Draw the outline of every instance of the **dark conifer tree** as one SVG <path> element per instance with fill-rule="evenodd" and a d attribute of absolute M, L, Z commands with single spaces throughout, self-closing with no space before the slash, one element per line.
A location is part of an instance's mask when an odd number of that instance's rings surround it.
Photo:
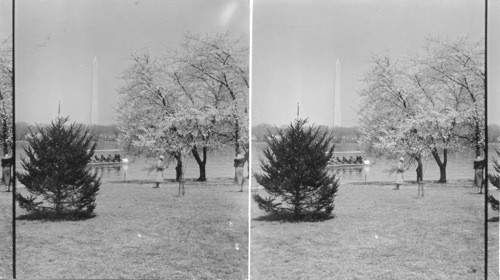
<path fill-rule="evenodd" d="M 29 138 L 28 145 L 24 150 L 27 156 L 21 159 L 21 164 L 24 170 L 16 173 L 20 183 L 24 185 L 30 196 L 24 196 L 18 192 L 16 198 L 21 207 L 31 212 L 53 216 L 57 218 L 70 217 L 74 218 L 91 216 L 96 206 L 95 201 L 101 183 L 100 178 L 88 165 L 94 153 L 93 135 L 87 130 L 83 130 L 81 125 L 65 125 L 68 120 L 67 118 L 58 118 L 45 128 L 38 127 L 39 135 Z"/>
<path fill-rule="evenodd" d="M 500 149 L 496 150 L 497 157 L 493 159 L 493 166 L 494 170 L 493 172 L 489 172 L 488 177 L 490 181 L 493 185 L 497 187 L 497 191 L 500 187 Z M 488 196 L 488 200 L 492 208 L 497 211 L 499 210 L 499 202 L 493 195 L 489 194 Z"/>
<path fill-rule="evenodd" d="M 268 145 L 263 152 L 265 158 L 259 159 L 263 173 L 254 174 L 258 183 L 263 186 L 270 196 L 265 199 L 258 194 L 252 195 L 259 207 L 267 212 L 292 213 L 294 218 L 298 219 L 308 216 L 315 218 L 330 218 L 334 207 L 334 200 L 339 185 L 338 180 L 334 174 L 329 173 L 327 166 L 329 160 L 333 154 L 334 148 L 331 135 L 326 132 L 321 133 L 318 128 L 311 127 L 305 128 L 307 120 L 297 120 L 285 129 L 279 129 L 275 136 L 269 136 L 266 141 Z"/>

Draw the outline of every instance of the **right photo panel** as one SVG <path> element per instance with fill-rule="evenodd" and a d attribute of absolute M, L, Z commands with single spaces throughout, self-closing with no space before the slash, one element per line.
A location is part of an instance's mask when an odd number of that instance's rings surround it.
<path fill-rule="evenodd" d="M 489 1 L 488 6 L 488 30 L 487 35 L 488 41 L 487 45 L 488 55 L 487 73 L 488 79 L 487 85 L 488 89 L 488 162 L 488 174 L 489 184 L 487 201 L 488 205 L 487 227 L 488 231 L 487 239 L 488 253 L 488 279 L 499 279 L 499 273 L 499 198 L 500 176 L 500 112 L 497 110 L 500 103 L 500 81 L 498 78 L 500 74 L 500 51 L 498 47 L 500 46 L 500 1 Z"/>
<path fill-rule="evenodd" d="M 498 201 L 498 170 L 496 147 L 492 134 L 486 135 L 485 2 L 468 0 L 452 1 L 314 1 L 254 0 L 253 5 L 251 171 L 251 230 L 250 279 L 486 279 L 498 279 Z M 485 221 L 488 227 L 489 267 L 485 267 Z M 490 133 L 500 124 L 495 111 L 490 109 Z M 489 93 L 496 86 L 489 83 Z M 489 104 L 497 104 L 491 96 Z M 485 206 L 489 211 L 485 218 Z"/>

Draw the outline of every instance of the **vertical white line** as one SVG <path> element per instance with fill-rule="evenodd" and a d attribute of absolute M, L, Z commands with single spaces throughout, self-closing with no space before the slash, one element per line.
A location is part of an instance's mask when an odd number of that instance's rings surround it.
<path fill-rule="evenodd" d="M 251 276 L 250 272 L 251 270 L 251 202 L 252 178 L 251 174 L 252 170 L 252 83 L 253 85 L 252 76 L 252 66 L 253 35 L 253 0 L 250 0 L 249 29 L 250 34 L 249 35 L 249 100 L 248 109 L 249 119 L 249 133 L 248 137 L 249 141 L 249 162 L 248 160 L 250 174 L 248 174 L 249 179 L 248 180 L 248 280 Z"/>

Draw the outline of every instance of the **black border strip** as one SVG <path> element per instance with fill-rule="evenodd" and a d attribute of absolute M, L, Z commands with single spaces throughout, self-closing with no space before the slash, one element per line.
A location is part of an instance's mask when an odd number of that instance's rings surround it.
<path fill-rule="evenodd" d="M 485 141 L 485 158 L 486 162 L 485 167 L 485 180 L 484 203 L 484 250 L 484 263 L 485 261 L 484 268 L 484 279 L 488 279 L 488 209 L 489 205 L 488 200 L 488 186 L 489 188 L 488 180 L 489 182 L 488 175 L 488 152 L 489 148 L 488 135 L 488 101 L 487 103 L 488 95 L 488 79 L 487 70 L 488 66 L 487 62 L 488 42 L 488 0 L 485 0 L 485 20 L 484 24 L 485 28 L 485 54 L 484 58 L 485 88 L 485 124 L 485 129 L 484 133 Z"/>
<path fill-rule="evenodd" d="M 484 60 L 485 66 L 485 143 L 486 147 L 485 152 L 485 159 L 488 160 L 488 88 L 487 84 L 488 78 L 487 72 L 488 34 L 488 0 L 485 0 L 485 56 Z M 12 265 L 13 279 L 16 279 L 16 219 L 15 221 L 16 213 L 16 203 L 15 199 L 16 189 L 16 177 L 13 171 L 12 182 L 13 180 L 12 193 Z M 484 257 L 485 263 L 485 280 L 488 276 L 488 209 L 489 205 L 488 200 L 488 180 L 487 176 L 488 172 L 488 165 L 487 163 L 485 168 L 486 172 L 485 180 L 484 213 L 485 214 L 484 221 L 484 243 L 485 253 Z M 12 109 L 13 117 L 13 129 L 12 127 L 13 136 L 15 139 L 15 61 L 15 0 L 12 0 L 12 46 L 13 50 L 12 52 L 13 56 L 12 61 L 13 62 L 12 69 L 13 74 L 12 79 L 13 94 L 12 101 L 13 111 Z M 13 158 L 16 159 L 16 151 L 15 149 L 16 145 L 14 139 L 12 150 Z M 14 171 L 15 171 L 16 162 L 14 159 Z M 250 276 L 250 265 L 247 272 Z M 250 252 L 250 246 L 249 248 L 249 254 Z"/>
<path fill-rule="evenodd" d="M 16 155 L 15 132 L 15 67 L 15 4 L 15 0 L 12 0 L 12 56 L 13 54 L 12 61 L 12 115 L 12 135 L 13 139 L 12 152 L 12 156 L 14 160 L 13 169 L 12 179 L 11 179 L 13 183 L 12 188 L 12 267 L 13 279 L 16 279 L 16 218 L 16 202 L 15 198 L 16 190 L 16 178 L 15 174 L 16 166 Z"/>

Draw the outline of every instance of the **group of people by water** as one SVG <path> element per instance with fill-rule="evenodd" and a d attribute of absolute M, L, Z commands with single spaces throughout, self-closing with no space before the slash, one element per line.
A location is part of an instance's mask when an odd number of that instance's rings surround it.
<path fill-rule="evenodd" d="M 168 166 L 169 161 L 165 162 L 164 160 L 164 156 L 160 154 L 157 164 L 154 166 L 152 166 L 156 169 L 156 173 L 155 184 L 152 188 L 160 188 L 160 184 L 165 180 L 163 174 L 164 168 L 165 170 Z M 184 179 L 180 177 L 178 195 L 179 197 L 184 195 L 185 193 Z M 179 167 L 176 167 L 177 171 Z"/>
<path fill-rule="evenodd" d="M 244 166 L 247 161 L 244 153 L 238 150 L 234 159 L 234 163 L 235 173 L 234 180 L 238 187 L 239 191 L 243 191 L 243 187 L 245 179 L 244 174 Z M 482 188 L 484 184 L 484 169 L 486 164 L 486 160 L 478 156 L 477 159 L 473 161 L 474 179 L 474 184 L 477 188 L 479 193 L 482 193 Z M 340 157 L 332 157 L 330 163 L 340 165 L 359 164 L 363 164 L 365 161 L 361 155 L 348 157 L 344 156 Z M 404 163 L 405 159 L 401 156 L 396 168 L 396 178 L 394 190 L 399 190 L 401 185 L 405 184 L 403 176 L 404 172 L 408 170 Z M 159 188 L 161 183 L 164 182 L 163 172 L 166 167 L 166 163 L 163 156 L 160 156 L 155 168 L 156 172 L 155 184 L 152 188 Z M 10 172 L 6 171 L 12 167 L 12 159 L 7 155 L 1 160 L 3 172 L 2 181 L 10 191 Z M 96 163 L 119 162 L 123 161 L 119 153 L 112 156 L 110 153 L 106 158 L 103 154 L 99 156 L 95 155 L 92 161 Z M 416 170 L 417 176 L 418 193 L 417 198 L 424 197 L 424 192 L 423 171 L 421 166 L 418 166 Z M 180 191 L 184 194 L 184 189 Z"/>
<path fill-rule="evenodd" d="M 348 158 L 347 159 L 344 155 L 342 158 L 336 157 L 337 158 L 333 157 L 332 158 L 330 161 L 330 163 L 335 165 L 344 164 L 363 164 L 363 160 L 362 156 L 358 156 L 354 157 L 355 156 L 351 156 Z"/>
<path fill-rule="evenodd" d="M 244 173 L 243 169 L 247 159 L 241 149 L 238 149 L 234 160 L 235 175 L 234 180 L 237 185 L 240 189 L 239 191 L 243 193 L 243 186 L 245 178 L 244 177 Z M 163 171 L 166 167 L 166 163 L 164 161 L 164 156 L 160 155 L 157 163 L 155 167 L 156 171 L 156 175 L 155 184 L 152 188 L 159 188 L 161 183 L 164 182 Z M 182 183 L 182 189 L 179 189 L 179 195 L 184 195 L 184 186 Z"/>
<path fill-rule="evenodd" d="M 93 163 L 98 163 L 115 162 L 121 162 L 122 160 L 120 155 L 119 154 L 115 154 L 113 157 L 111 154 L 107 154 L 109 155 L 106 157 L 103 155 L 102 154 L 99 158 L 96 154 L 92 160 Z"/>
<path fill-rule="evenodd" d="M 474 186 L 476 186 L 478 190 L 478 193 L 482 194 L 482 190 L 484 183 L 484 169 L 486 165 L 486 159 L 481 158 L 479 155 L 473 162 L 474 178 Z M 400 185 L 404 184 L 403 172 L 409 169 L 404 167 L 404 159 L 405 158 L 401 157 L 397 165 L 396 170 L 396 186 L 393 190 L 400 190 Z M 418 189 L 417 198 L 424 197 L 423 171 L 421 166 L 418 166 L 416 170 L 417 175 L 417 179 L 416 181 L 418 185 Z"/>

